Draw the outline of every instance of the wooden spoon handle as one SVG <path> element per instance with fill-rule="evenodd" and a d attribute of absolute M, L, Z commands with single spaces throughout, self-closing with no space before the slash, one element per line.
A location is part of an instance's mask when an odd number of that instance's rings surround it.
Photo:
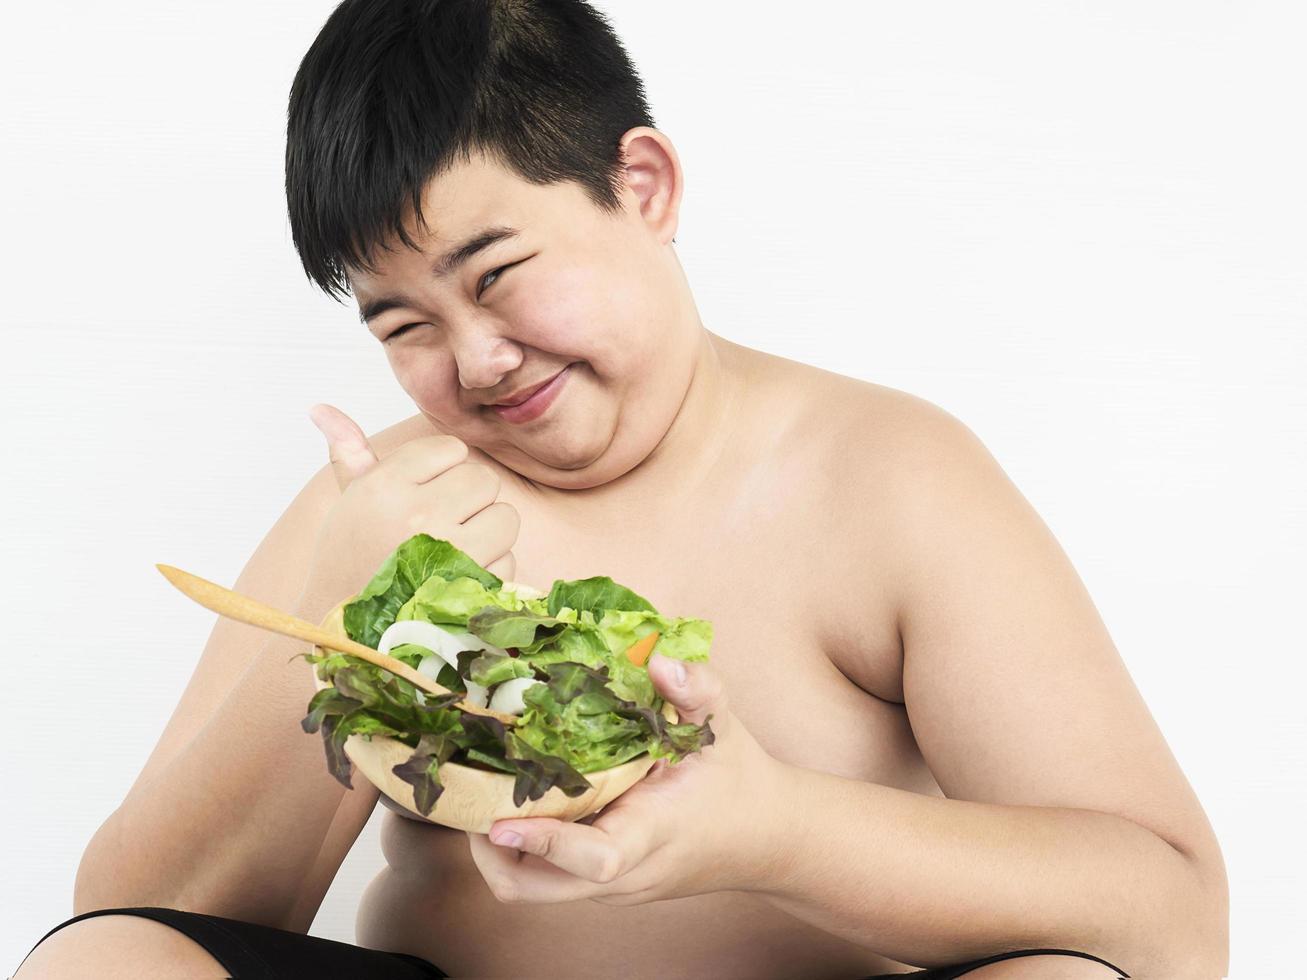
<path fill-rule="evenodd" d="M 442 695 L 451 693 L 448 689 L 398 659 L 372 649 L 342 635 L 329 632 L 309 622 L 283 612 L 256 600 L 169 565 L 157 564 L 159 571 L 180 591 L 201 605 L 225 617 L 273 632 L 357 657 L 402 677 L 419 688 L 431 694 Z M 508 725 L 515 725 L 519 720 L 516 716 L 489 710 L 465 701 L 458 701 L 455 706 L 470 713 L 493 717 Z"/>

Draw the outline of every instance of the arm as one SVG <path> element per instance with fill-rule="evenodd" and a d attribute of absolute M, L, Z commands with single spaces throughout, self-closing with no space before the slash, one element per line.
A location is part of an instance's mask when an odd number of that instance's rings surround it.
<path fill-rule="evenodd" d="M 1214 978 L 1225 974 L 1224 905 L 1202 862 L 1132 821 L 1106 813 L 1063 807 L 1017 806 L 930 797 L 804 769 L 793 769 L 781 783 L 777 806 L 786 817 L 784 853 L 755 886 L 780 908 L 820 928 L 904 962 L 927 967 L 975 959 L 1001 951 L 1024 948 L 1072 949 L 1102 957 L 1136 978 Z"/>
<path fill-rule="evenodd" d="M 306 645 L 219 617 L 189 683 L 157 745 L 127 796 L 93 836 L 80 862 L 74 887 L 74 914 L 105 906 L 152 905 L 192 909 L 290 929 L 307 929 L 335 873 L 374 806 L 377 793 L 365 780 L 355 780 L 357 792 L 349 793 L 324 770 L 321 740 L 304 735 L 297 725 L 315 688 L 306 662 L 289 659 Z M 302 594 L 315 537 L 328 509 L 340 495 L 330 470 L 325 467 L 303 490 L 263 541 L 237 580 L 236 590 L 317 623 L 340 596 Z M 232 752 L 234 732 L 246 750 Z"/>
<path fill-rule="evenodd" d="M 338 868 L 375 806 L 379 791 L 358 774 L 349 793 L 324 768 L 322 738 L 306 736 L 299 726 L 314 690 L 312 671 L 300 655 L 307 644 L 220 619 L 172 720 L 125 801 L 98 831 L 83 857 L 75 885 L 75 912 L 126 904 L 171 906 L 306 932 Z M 406 427 L 396 426 L 378 438 L 381 460 L 359 427 L 336 408 L 316 405 L 311 416 L 327 436 L 332 465 L 313 479 L 266 538 L 237 582 L 237 590 L 315 622 L 372 576 L 385 557 L 417 527 L 452 542 L 493 573 L 510 577 L 515 564 L 511 549 L 520 523 L 515 509 L 498 498 L 500 477 L 483 462 L 468 460 L 467 445 L 447 434 L 404 437 Z"/>
<path fill-rule="evenodd" d="M 1066 948 L 1097 955 L 1139 978 L 1215 977 L 1226 969 L 1227 892 L 1221 855 L 1204 814 L 1137 693 L 1085 591 L 1055 540 L 977 440 L 955 420 L 934 408 L 896 419 L 902 449 L 880 444 L 868 456 L 879 471 L 839 483 L 830 513 L 852 517 L 843 537 L 855 554 L 887 554 L 897 582 L 906 707 L 920 748 L 947 798 L 941 799 L 782 764 L 765 753 L 730 710 L 719 679 L 707 664 L 690 664 L 679 687 L 663 657 L 649 663 L 654 684 L 688 721 L 712 720 L 716 743 L 672 768 L 659 766 L 588 825 L 538 818 L 498 821 L 487 837 L 471 835 L 472 854 L 493 893 L 504 902 L 594 901 L 625 906 L 723 890 L 755 891 L 797 918 L 906 963 L 933 966 L 1020 948 Z M 893 513 L 868 528 L 857 493 L 870 480 L 889 490 Z M 885 587 L 865 571 L 864 592 Z"/>
<path fill-rule="evenodd" d="M 876 547 L 895 556 L 906 707 L 920 749 L 948 800 L 792 768 L 781 782 L 784 810 L 791 812 L 789 873 L 767 886 L 773 901 L 801 918 L 902 960 L 929 965 L 1020 947 L 1071 948 L 1101 956 L 1137 977 L 1219 976 L 1226 968 L 1228 933 L 1227 889 L 1221 853 L 1203 811 L 1134 686 L 1090 598 L 1055 539 L 982 445 L 963 425 L 936 408 L 915 412 L 902 447 L 874 478 L 891 483 L 894 519 L 879 526 Z"/>

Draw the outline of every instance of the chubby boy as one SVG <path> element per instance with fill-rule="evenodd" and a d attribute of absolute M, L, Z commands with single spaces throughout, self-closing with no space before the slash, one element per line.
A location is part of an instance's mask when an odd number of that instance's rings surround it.
<path fill-rule="evenodd" d="M 16 976 L 201 976 L 852 977 L 929 970 L 918 977 L 1221 977 L 1227 962 L 1227 889 L 1221 853 L 1201 807 L 1144 705 L 1086 591 L 1056 540 L 976 437 L 954 417 L 916 397 L 727 342 L 703 326 L 674 245 L 685 176 L 670 137 L 654 127 L 639 78 L 604 19 L 579 0 L 346 0 L 333 13 L 300 66 L 290 97 L 286 181 L 293 238 L 310 279 L 335 296 L 351 295 L 417 413 L 371 438 L 331 405 L 312 410 L 331 454 L 248 561 L 236 589 L 315 621 L 363 584 L 392 548 L 417 530 L 450 540 L 500 577 L 547 588 L 554 579 L 610 574 L 664 609 L 713 621 L 711 664 L 650 663 L 657 688 L 692 721 L 711 715 L 716 744 L 675 767 L 662 766 L 592 821 L 510 820 L 476 836 L 416 820 L 384 797 L 383 867 L 360 900 L 356 947 L 305 936 L 339 866 L 379 800 L 362 780 L 345 792 L 297 724 L 313 688 L 295 643 L 219 620 L 177 708 L 137 781 L 89 845 L 78 872 L 74 918 L 46 935 Z"/>

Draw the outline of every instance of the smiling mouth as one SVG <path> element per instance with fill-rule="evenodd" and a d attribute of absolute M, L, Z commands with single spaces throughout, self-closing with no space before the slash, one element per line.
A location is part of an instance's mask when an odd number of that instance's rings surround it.
<path fill-rule="evenodd" d="M 488 406 L 499 418 L 512 424 L 519 424 L 532 421 L 545 413 L 552 405 L 565 385 L 571 365 L 570 364 L 527 393 L 523 400 L 510 405 L 496 404 Z"/>
<path fill-rule="evenodd" d="M 521 404 L 530 398 L 537 392 L 551 382 L 561 371 L 545 379 L 533 386 L 517 394 L 510 399 L 497 403 L 493 403 L 491 407 L 511 407 Z"/>

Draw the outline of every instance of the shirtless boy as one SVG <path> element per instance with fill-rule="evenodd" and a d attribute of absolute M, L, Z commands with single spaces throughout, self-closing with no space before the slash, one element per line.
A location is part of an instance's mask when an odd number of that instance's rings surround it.
<path fill-rule="evenodd" d="M 712 659 L 679 682 L 670 660 L 650 664 L 658 689 L 693 721 L 711 714 L 717 744 L 678 766 L 660 768 L 592 822 L 502 821 L 483 837 L 387 812 L 382 833 L 386 864 L 361 898 L 355 948 L 305 935 L 338 868 L 379 799 L 362 780 L 345 792 L 297 724 L 314 689 L 296 644 L 220 619 L 172 718 L 131 791 L 90 842 L 76 877 L 75 914 L 38 946 L 15 976 L 246 976 L 197 912 L 236 921 L 245 947 L 279 951 L 282 975 L 322 977 L 324 952 L 346 976 L 685 977 L 853 977 L 933 968 L 930 977 L 1221 977 L 1227 964 L 1227 888 L 1221 853 L 1202 809 L 1135 688 L 1085 589 L 1055 539 L 976 437 L 953 416 L 911 395 L 751 350 L 704 328 L 673 244 L 685 177 L 670 137 L 653 127 L 638 79 L 609 27 L 579 0 L 347 0 L 332 15 L 299 69 L 290 100 L 287 188 L 294 239 L 310 278 L 335 295 L 350 292 L 418 414 L 368 438 L 337 408 L 314 408 L 333 461 L 308 482 L 250 559 L 235 588 L 314 621 L 363 584 L 392 548 L 417 530 L 450 540 L 501 577 L 546 588 L 554 579 L 609 574 L 672 613 L 712 620 Z M 167 922 L 121 911 L 136 906 L 180 910 Z M 496 411 L 551 378 L 549 389 L 514 411 Z"/>

